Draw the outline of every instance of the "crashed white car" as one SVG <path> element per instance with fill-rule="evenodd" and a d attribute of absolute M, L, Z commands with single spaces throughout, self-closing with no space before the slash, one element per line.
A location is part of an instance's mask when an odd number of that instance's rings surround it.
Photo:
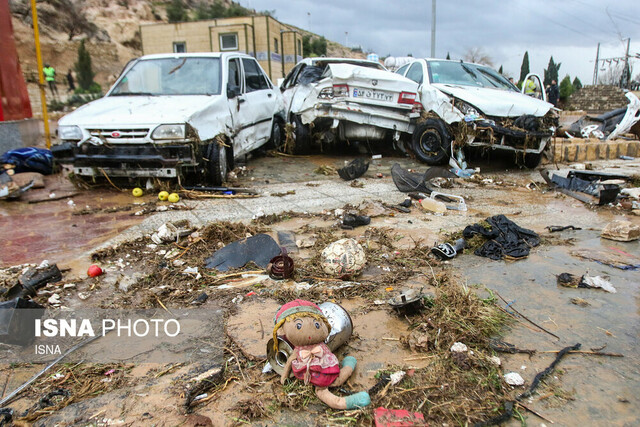
<path fill-rule="evenodd" d="M 137 177 L 191 178 L 197 182 L 219 185 L 225 180 L 228 169 L 233 166 L 233 159 L 245 155 L 271 140 L 279 145 L 282 132 L 284 104 L 281 95 L 253 57 L 237 53 L 187 53 L 144 56 L 129 63 L 108 93 L 102 98 L 84 106 L 58 120 L 58 135 L 62 142 L 51 149 L 59 163 L 72 165 L 75 173 L 82 176 Z"/>
<path fill-rule="evenodd" d="M 412 59 L 395 72 L 420 84 L 420 99 L 428 118 L 418 124 L 413 135 L 411 147 L 418 158 L 428 164 L 441 164 L 452 158 L 459 157 L 464 145 L 514 151 L 522 154 L 518 156 L 528 168 L 539 165 L 542 153 L 547 146 L 557 126 L 557 112 L 552 104 L 521 93 L 503 76 L 486 66 L 458 61 L 433 59 Z"/>
<path fill-rule="evenodd" d="M 417 92 L 418 86 L 415 82 L 388 71 L 379 63 L 365 60 L 340 58 L 306 58 L 295 66 L 287 76 L 281 85 L 286 106 L 287 118 L 294 128 L 295 152 L 308 152 L 314 139 L 330 145 L 338 142 L 391 140 L 398 141 L 403 135 L 410 136 L 415 126 L 415 120 L 420 116 L 421 106 L 417 101 Z"/>

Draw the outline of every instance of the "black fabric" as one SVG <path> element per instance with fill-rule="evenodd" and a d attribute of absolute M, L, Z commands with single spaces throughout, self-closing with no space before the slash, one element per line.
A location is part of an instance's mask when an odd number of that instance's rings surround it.
<path fill-rule="evenodd" d="M 369 166 L 369 162 L 365 162 L 363 158 L 357 158 L 350 162 L 349 164 L 342 168 L 338 169 L 338 173 L 341 178 L 348 181 L 358 178 L 365 174 Z"/>
<path fill-rule="evenodd" d="M 391 167 L 391 175 L 394 183 L 400 192 L 421 192 L 430 195 L 433 190 L 427 185 L 430 180 L 437 177 L 450 178 L 457 178 L 457 176 L 446 168 L 437 166 L 431 167 L 424 172 L 424 174 L 410 172 L 401 167 L 397 162 Z"/>
<path fill-rule="evenodd" d="M 529 256 L 530 248 L 540 245 L 540 238 L 535 232 L 521 227 L 516 224 L 503 215 L 497 215 L 486 219 L 486 221 L 491 226 L 488 230 L 479 224 L 468 226 L 463 230 L 463 235 L 467 240 L 477 234 L 485 236 L 488 240 L 479 248 L 474 253 L 479 256 L 486 257 L 495 260 L 500 260 L 506 257 L 513 258 L 523 258 Z"/>

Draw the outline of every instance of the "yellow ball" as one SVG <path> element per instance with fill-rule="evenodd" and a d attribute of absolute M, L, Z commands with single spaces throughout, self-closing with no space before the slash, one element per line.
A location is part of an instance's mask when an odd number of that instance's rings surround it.
<path fill-rule="evenodd" d="M 143 190 L 140 188 L 134 188 L 132 191 L 132 195 L 135 197 L 141 197 L 143 194 Z"/>
<path fill-rule="evenodd" d="M 171 193 L 168 197 L 168 201 L 172 203 L 175 203 L 179 201 L 180 199 L 179 195 L 176 193 Z"/>
<path fill-rule="evenodd" d="M 158 199 L 161 201 L 166 201 L 169 197 L 169 193 L 166 191 L 161 191 L 158 195 Z"/>

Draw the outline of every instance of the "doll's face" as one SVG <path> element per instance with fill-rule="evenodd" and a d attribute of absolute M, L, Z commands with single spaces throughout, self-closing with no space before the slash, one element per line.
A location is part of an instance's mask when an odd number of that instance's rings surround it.
<path fill-rule="evenodd" d="M 287 320 L 282 327 L 284 333 L 288 340 L 295 346 L 303 346 L 316 344 L 324 342 L 328 335 L 328 328 L 324 322 L 313 317 L 303 317 L 292 320 Z"/>

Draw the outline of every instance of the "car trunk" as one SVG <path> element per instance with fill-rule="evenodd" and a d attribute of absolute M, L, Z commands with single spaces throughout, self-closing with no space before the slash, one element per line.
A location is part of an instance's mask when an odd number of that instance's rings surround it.
<path fill-rule="evenodd" d="M 346 96 L 334 96 L 334 99 L 344 99 L 350 102 L 366 105 L 396 108 L 402 110 L 411 111 L 413 107 L 413 101 L 417 99 L 417 93 L 418 87 L 417 83 L 396 74 L 381 70 L 344 64 L 330 64 L 325 74 L 330 80 L 334 87 L 334 95 L 338 87 Z"/>

